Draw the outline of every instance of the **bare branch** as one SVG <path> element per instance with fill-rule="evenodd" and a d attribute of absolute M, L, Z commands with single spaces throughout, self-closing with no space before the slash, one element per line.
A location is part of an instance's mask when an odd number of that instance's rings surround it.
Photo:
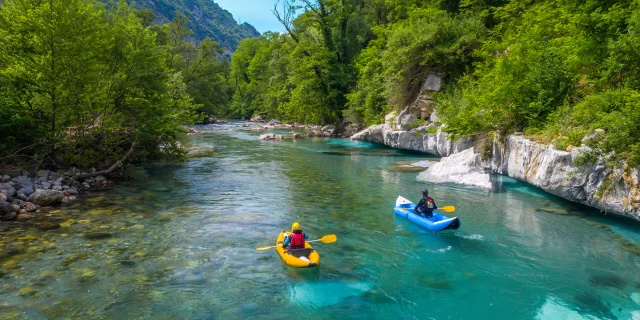
<path fill-rule="evenodd" d="M 288 0 L 284 0 L 282 6 L 283 11 L 282 14 L 278 11 L 278 6 L 281 0 L 277 0 L 274 5 L 274 7 L 271 11 L 278 20 L 285 28 L 288 33 L 297 44 L 299 41 L 297 35 L 293 31 L 293 22 L 295 18 L 295 8 L 292 3 Z"/>
<path fill-rule="evenodd" d="M 133 143 L 129 151 L 119 160 L 115 162 L 112 166 L 105 170 L 99 171 L 97 171 L 93 173 L 77 174 L 71 177 L 77 180 L 85 179 L 93 177 L 100 175 L 104 175 L 108 174 L 121 167 L 122 167 L 123 163 L 133 152 L 136 146 L 136 143 Z"/>

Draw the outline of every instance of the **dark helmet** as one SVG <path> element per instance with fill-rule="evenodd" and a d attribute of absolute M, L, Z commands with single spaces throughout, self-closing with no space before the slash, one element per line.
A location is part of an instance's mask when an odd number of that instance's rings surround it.
<path fill-rule="evenodd" d="M 425 189 L 423 190 L 422 191 L 422 195 L 427 196 L 428 196 L 428 191 L 429 190 Z"/>

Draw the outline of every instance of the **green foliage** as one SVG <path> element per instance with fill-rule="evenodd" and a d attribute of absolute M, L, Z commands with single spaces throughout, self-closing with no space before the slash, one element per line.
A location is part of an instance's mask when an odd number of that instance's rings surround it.
<path fill-rule="evenodd" d="M 179 159 L 184 152 L 175 148 L 184 133 L 183 125 L 194 122 L 197 105 L 189 94 L 190 89 L 199 100 L 211 92 L 196 89 L 206 81 L 226 83 L 226 79 L 218 80 L 211 78 L 212 71 L 226 65 L 210 56 L 219 54 L 218 45 L 206 40 L 199 50 L 186 50 L 181 38 L 189 32 L 183 29 L 177 33 L 173 43 L 165 44 L 156 42 L 156 34 L 143 24 L 145 15 L 140 15 L 123 0 L 114 11 L 105 11 L 91 1 L 77 0 L 61 1 L 11 0 L 0 11 L 0 60 L 0 127 L 3 137 L 0 144 L 0 154 L 19 151 L 21 155 L 43 157 L 48 156 L 53 166 L 103 167 L 122 157 L 132 146 L 136 145 L 134 158 L 139 161 L 150 161 L 158 159 Z"/>
<path fill-rule="evenodd" d="M 208 38 L 215 42 L 220 44 L 232 52 L 238 45 L 241 40 L 247 38 L 256 37 L 260 35 L 253 26 L 246 23 L 238 24 L 230 13 L 222 8 L 213 1 L 207 0 L 135 0 L 136 7 L 148 10 L 153 10 L 153 19 L 151 21 L 155 20 L 156 24 L 161 25 L 171 22 L 177 17 L 184 17 L 185 27 L 192 31 L 189 40 L 194 40 L 199 43 Z M 108 8 L 117 7 L 119 0 L 96 0 L 105 4 Z M 147 21 L 145 26 L 149 25 L 148 13 L 144 21 Z M 134 0 L 127 0 L 130 5 Z"/>
<path fill-rule="evenodd" d="M 453 77 L 460 75 L 472 61 L 470 53 L 479 45 L 485 31 L 484 26 L 478 18 L 456 17 L 444 11 L 435 9 L 418 9 L 411 12 L 408 18 L 392 25 L 389 32 L 386 48 L 380 55 L 384 65 L 385 83 L 385 88 L 391 104 L 400 107 L 404 107 L 416 97 L 420 90 L 423 81 L 430 72 L 438 72 Z"/>

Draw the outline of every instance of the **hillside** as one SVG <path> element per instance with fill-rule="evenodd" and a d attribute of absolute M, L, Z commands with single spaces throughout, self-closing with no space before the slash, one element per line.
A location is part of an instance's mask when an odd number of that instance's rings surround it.
<path fill-rule="evenodd" d="M 252 25 L 245 23 L 239 25 L 234 19 L 231 13 L 223 9 L 212 0 L 139 0 L 135 2 L 138 9 L 152 9 L 156 16 L 156 23 L 163 24 L 170 21 L 174 18 L 176 12 L 179 12 L 189 17 L 189 27 L 194 33 L 194 37 L 197 42 L 209 37 L 233 52 L 242 39 L 259 36 L 260 34 Z M 113 5 L 117 4 L 118 0 L 97 0 L 108 5 Z M 128 4 L 134 1 L 127 0 Z"/>

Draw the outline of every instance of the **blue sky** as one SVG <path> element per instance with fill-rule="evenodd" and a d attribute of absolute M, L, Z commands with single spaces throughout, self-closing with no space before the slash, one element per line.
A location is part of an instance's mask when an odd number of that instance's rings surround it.
<path fill-rule="evenodd" d="M 261 33 L 268 31 L 282 32 L 284 29 L 277 19 L 276 19 L 271 11 L 276 0 L 213 0 L 217 3 L 224 9 L 230 12 L 239 23 L 243 23 L 246 22 L 252 25 Z"/>

